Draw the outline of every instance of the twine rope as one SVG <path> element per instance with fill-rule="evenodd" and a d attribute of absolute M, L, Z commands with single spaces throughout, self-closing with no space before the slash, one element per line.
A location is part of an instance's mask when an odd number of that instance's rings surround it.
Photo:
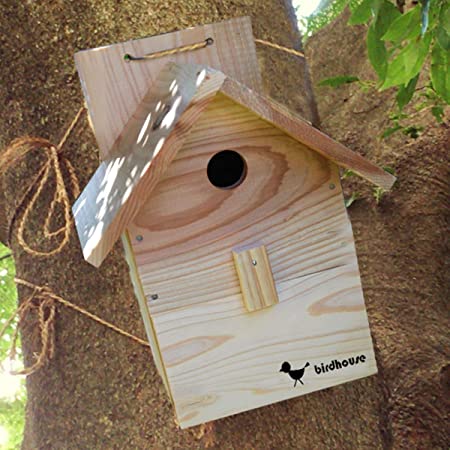
<path fill-rule="evenodd" d="M 124 55 L 124 61 L 132 61 L 149 60 L 171 55 L 173 54 L 186 52 L 190 51 L 194 51 L 208 46 L 213 44 L 214 40 L 212 38 L 208 38 L 203 41 L 189 45 L 182 46 L 162 51 L 152 53 L 141 56 L 134 56 L 128 53 Z"/>
<path fill-rule="evenodd" d="M 57 146 L 45 139 L 34 137 L 24 137 L 14 140 L 4 153 L 0 161 L 5 169 L 26 156 L 31 150 L 40 149 L 45 152 L 47 159 L 30 184 L 17 206 L 8 227 L 8 244 L 10 245 L 15 222 L 19 220 L 17 235 L 18 242 L 25 251 L 34 256 L 51 256 L 60 252 L 69 241 L 73 220 L 71 216 L 70 192 L 74 199 L 80 194 L 79 182 L 72 164 L 62 153 L 65 144 L 86 110 L 84 106 L 78 111 Z M 32 289 L 31 295 L 25 299 L 4 324 L 0 331 L 0 338 L 4 335 L 10 325 L 18 318 L 12 337 L 9 358 L 14 361 L 16 354 L 18 332 L 27 314 L 37 309 L 41 346 L 35 362 L 30 366 L 10 373 L 28 376 L 35 372 L 52 359 L 55 351 L 55 323 L 57 302 L 130 339 L 149 348 L 149 342 L 128 332 L 54 293 L 49 287 L 37 285 L 26 280 L 15 277 L 16 284 Z M 30 214 L 49 179 L 52 171 L 55 175 L 55 190 L 44 223 L 44 236 L 48 239 L 63 235 L 58 245 L 53 249 L 46 251 L 34 249 L 28 244 L 24 236 L 24 230 Z M 150 60 L 178 53 L 197 50 L 213 44 L 213 38 L 208 38 L 204 41 L 137 57 L 129 54 L 123 55 L 126 61 Z M 261 39 L 255 39 L 255 42 L 296 56 L 304 58 L 304 53 Z M 64 212 L 64 223 L 55 230 L 51 230 L 51 221 L 57 205 L 62 205 Z M 66 189 L 62 168 L 66 169 L 69 176 L 70 188 Z M 24 212 L 19 221 L 20 212 L 24 207 Z"/>
<path fill-rule="evenodd" d="M 47 158 L 20 200 L 10 221 L 8 229 L 8 244 L 10 245 L 15 222 L 18 220 L 17 238 L 22 248 L 28 253 L 35 256 L 49 256 L 59 253 L 69 241 L 72 223 L 71 208 L 69 189 L 73 198 L 79 197 L 80 189 L 78 180 L 73 166 L 63 154 L 63 148 L 68 138 L 79 121 L 86 108 L 81 107 L 67 129 L 58 145 L 53 145 L 49 140 L 33 137 L 25 137 L 17 139 L 4 151 L 5 169 L 23 158 L 31 151 L 37 149 L 43 150 Z M 51 239 L 62 235 L 62 239 L 56 247 L 50 250 L 41 250 L 33 248 L 28 244 L 24 236 L 25 226 L 28 221 L 29 216 L 44 188 L 50 179 L 51 173 L 54 173 L 55 181 L 55 189 L 43 226 L 43 233 L 46 239 Z M 64 220 L 62 225 L 55 230 L 51 230 L 51 222 L 58 204 L 63 207 Z M 67 190 L 64 180 L 62 166 L 67 170 L 71 187 Z M 24 209 L 22 217 L 18 219 L 23 208 Z"/>
<path fill-rule="evenodd" d="M 124 54 L 124 60 L 128 62 L 149 60 L 180 53 L 201 49 L 213 44 L 214 40 L 209 37 L 203 41 L 188 45 L 181 46 L 161 51 L 145 54 L 141 56 L 134 56 L 128 53 Z M 276 49 L 301 58 L 305 57 L 304 53 L 297 50 L 279 45 L 266 40 L 254 38 L 255 43 Z"/>
<path fill-rule="evenodd" d="M 36 356 L 36 360 L 31 366 L 15 371 L 10 372 L 15 375 L 30 375 L 35 372 L 53 358 L 55 346 L 55 330 L 56 308 L 57 303 L 61 304 L 118 333 L 133 340 L 142 345 L 149 348 L 150 346 L 148 342 L 124 330 L 79 306 L 69 301 L 54 293 L 49 287 L 37 285 L 26 280 L 16 277 L 15 281 L 17 285 L 21 285 L 32 290 L 31 295 L 22 303 L 5 323 L 0 331 L 0 338 L 4 335 L 6 331 L 16 318 L 18 319 L 11 341 L 11 346 L 9 352 L 9 358 L 14 361 L 16 354 L 16 348 L 18 331 L 28 313 L 36 309 L 38 310 L 38 317 L 41 345 L 40 351 Z"/>
<path fill-rule="evenodd" d="M 304 53 L 294 49 L 282 46 L 281 45 L 264 40 L 255 38 L 254 41 L 259 44 L 267 46 L 293 55 L 301 58 L 305 58 L 305 57 Z"/>

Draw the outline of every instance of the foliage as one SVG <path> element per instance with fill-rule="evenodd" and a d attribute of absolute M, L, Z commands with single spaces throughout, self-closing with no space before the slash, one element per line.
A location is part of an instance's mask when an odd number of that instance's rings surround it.
<path fill-rule="evenodd" d="M 380 203 L 382 198 L 386 192 L 383 188 L 379 187 L 375 187 L 373 190 L 373 195 L 377 204 L 379 204 Z M 390 167 L 383 167 L 384 170 L 392 175 L 396 176 L 394 169 Z"/>
<path fill-rule="evenodd" d="M 317 7 L 316 12 L 304 20 L 305 37 L 310 36 L 325 26 L 330 23 L 340 15 L 348 4 L 349 4 L 351 8 L 356 8 L 360 4 L 362 0 L 322 0 Z"/>
<path fill-rule="evenodd" d="M 349 25 L 368 25 L 366 39 L 368 58 L 377 76 L 375 86 L 380 92 L 390 88 L 396 88 L 396 110 L 391 116 L 392 124 L 381 136 L 386 138 L 395 132 L 400 131 L 413 138 L 417 138 L 423 128 L 413 123 L 405 124 L 404 119 L 409 120 L 412 114 L 404 114 L 404 108 L 419 96 L 422 103 L 415 105 L 416 112 L 429 109 L 438 122 L 442 122 L 445 105 L 450 103 L 450 3 L 446 0 L 422 0 L 413 8 L 403 13 L 390 0 L 365 0 L 354 2 L 347 0 L 336 0 L 327 2 L 326 7 L 311 18 L 310 32 L 314 32 L 329 23 L 349 4 L 351 11 Z M 364 83 L 355 76 L 345 75 L 322 80 L 321 85 L 338 87 L 345 83 L 356 82 L 360 85 Z M 422 73 L 421 82 L 426 85 L 417 88 L 419 77 Z M 426 89 L 425 97 L 421 94 Z"/>
<path fill-rule="evenodd" d="M 383 197 L 386 192 L 383 188 L 379 187 L 374 187 L 372 193 L 373 197 L 374 197 L 377 204 L 379 204 Z M 353 191 L 350 197 L 345 198 L 344 203 L 347 209 L 357 200 L 361 197 L 360 193 L 357 191 Z M 345 169 L 340 176 L 341 180 L 344 180 L 348 178 L 357 175 L 353 171 L 349 169 Z M 388 166 L 383 166 L 383 170 L 391 174 L 392 175 L 396 176 L 395 170 Z"/>
<path fill-rule="evenodd" d="M 23 380 L 12 379 L 12 377 L 1 372 L 0 387 L 0 435 L 7 434 L 8 438 L 5 442 L 0 443 L 1 450 L 11 450 L 20 448 L 23 433 L 25 410 L 26 393 Z M 14 261 L 8 249 L 0 244 L 0 328 L 13 313 L 17 307 L 17 295 L 14 281 L 15 269 Z M 1 370 L 5 369 L 9 347 L 12 335 L 12 327 L 10 327 L 0 341 L 0 361 L 2 364 Z M 20 344 L 17 351 L 20 355 Z"/>
<path fill-rule="evenodd" d="M 359 197 L 360 199 L 360 193 L 357 191 L 353 191 L 355 192 L 352 192 L 351 196 L 345 199 L 344 203 L 346 208 L 349 208 Z"/>

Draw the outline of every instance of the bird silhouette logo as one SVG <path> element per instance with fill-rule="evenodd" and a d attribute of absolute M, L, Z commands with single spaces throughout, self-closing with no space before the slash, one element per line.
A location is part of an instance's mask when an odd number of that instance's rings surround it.
<path fill-rule="evenodd" d="M 305 385 L 304 384 L 301 379 L 304 376 L 305 370 L 310 364 L 307 361 L 303 368 L 291 370 L 291 366 L 289 362 L 283 362 L 280 371 L 281 372 L 287 373 L 294 381 L 295 379 L 294 387 L 296 387 L 298 381 L 299 382 L 303 385 Z"/>

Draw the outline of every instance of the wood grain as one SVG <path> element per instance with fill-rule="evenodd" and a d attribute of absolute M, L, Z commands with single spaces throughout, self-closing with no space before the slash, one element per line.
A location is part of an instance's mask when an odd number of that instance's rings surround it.
<path fill-rule="evenodd" d="M 240 104 L 250 109 L 262 118 L 268 121 L 305 145 L 321 154 L 343 168 L 350 169 L 361 176 L 388 191 L 396 181 L 395 177 L 369 161 L 357 153 L 347 148 L 313 127 L 307 122 L 284 107 L 270 99 L 251 91 L 228 77 L 221 88 L 221 92 Z"/>
<path fill-rule="evenodd" d="M 147 300 L 140 281 L 137 268 L 128 233 L 127 232 L 122 234 L 122 241 L 124 248 L 126 259 L 129 267 L 131 279 L 136 297 L 137 297 L 142 318 L 149 341 L 153 358 L 158 372 L 162 379 L 167 392 L 172 401 L 173 399 L 168 381 L 165 367 L 162 360 L 159 343 L 152 320 L 146 305 Z"/>
<path fill-rule="evenodd" d="M 159 344 L 179 423 L 186 427 L 335 385 L 375 373 L 376 367 L 361 287 L 352 232 L 343 201 L 337 166 L 223 95 L 218 95 L 207 107 L 165 174 L 128 229 L 142 286 Z M 244 305 L 241 289 L 231 252 L 237 247 L 254 247 L 264 244 L 269 255 L 279 302 L 276 306 L 248 314 Z M 247 163 L 246 179 L 234 189 L 218 189 L 208 181 L 206 169 L 209 160 L 215 153 L 227 149 L 238 151 Z M 330 374 L 316 375 L 313 366 L 335 358 L 352 357 L 358 354 L 366 355 L 366 363 Z M 304 386 L 294 388 L 288 375 L 279 371 L 282 361 L 288 361 L 296 368 L 311 363 L 303 378 Z M 152 300 L 151 294 L 158 294 L 158 300 Z"/>
<path fill-rule="evenodd" d="M 239 250 L 235 249 L 232 253 L 234 262 L 238 276 L 243 300 L 247 311 L 251 312 L 272 306 L 278 303 L 278 299 L 268 255 L 264 246 L 260 246 L 247 249 Z"/>
<path fill-rule="evenodd" d="M 168 64 L 149 90 L 111 149 L 109 158 L 101 164 L 73 206 L 75 222 L 85 259 L 95 266 L 99 266 L 128 224 L 138 212 L 172 161 L 194 123 L 224 80 L 224 75 L 220 72 L 208 73 L 199 66 Z"/>
<path fill-rule="evenodd" d="M 150 86 L 156 79 L 160 71 L 168 61 L 202 64 L 221 71 L 253 89 L 255 91 L 262 91 L 262 83 L 257 59 L 250 18 L 242 17 L 223 22 L 126 42 L 79 52 L 74 57 L 102 160 L 108 156 L 113 144 L 136 109 Z M 123 58 L 126 53 L 140 55 L 156 52 L 203 41 L 209 37 L 214 38 L 214 44 L 203 49 L 164 57 L 149 61 L 126 63 Z"/>

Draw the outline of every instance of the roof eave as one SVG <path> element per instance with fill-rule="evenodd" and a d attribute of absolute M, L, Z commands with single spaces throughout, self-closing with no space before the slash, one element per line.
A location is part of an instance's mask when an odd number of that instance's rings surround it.
<path fill-rule="evenodd" d="M 220 92 L 239 104 L 249 109 L 259 116 L 295 139 L 342 167 L 351 170 L 362 177 L 386 190 L 390 190 L 396 180 L 394 176 L 372 163 L 362 156 L 337 142 L 271 99 L 254 92 L 234 80 L 227 78 L 220 88 Z"/>

